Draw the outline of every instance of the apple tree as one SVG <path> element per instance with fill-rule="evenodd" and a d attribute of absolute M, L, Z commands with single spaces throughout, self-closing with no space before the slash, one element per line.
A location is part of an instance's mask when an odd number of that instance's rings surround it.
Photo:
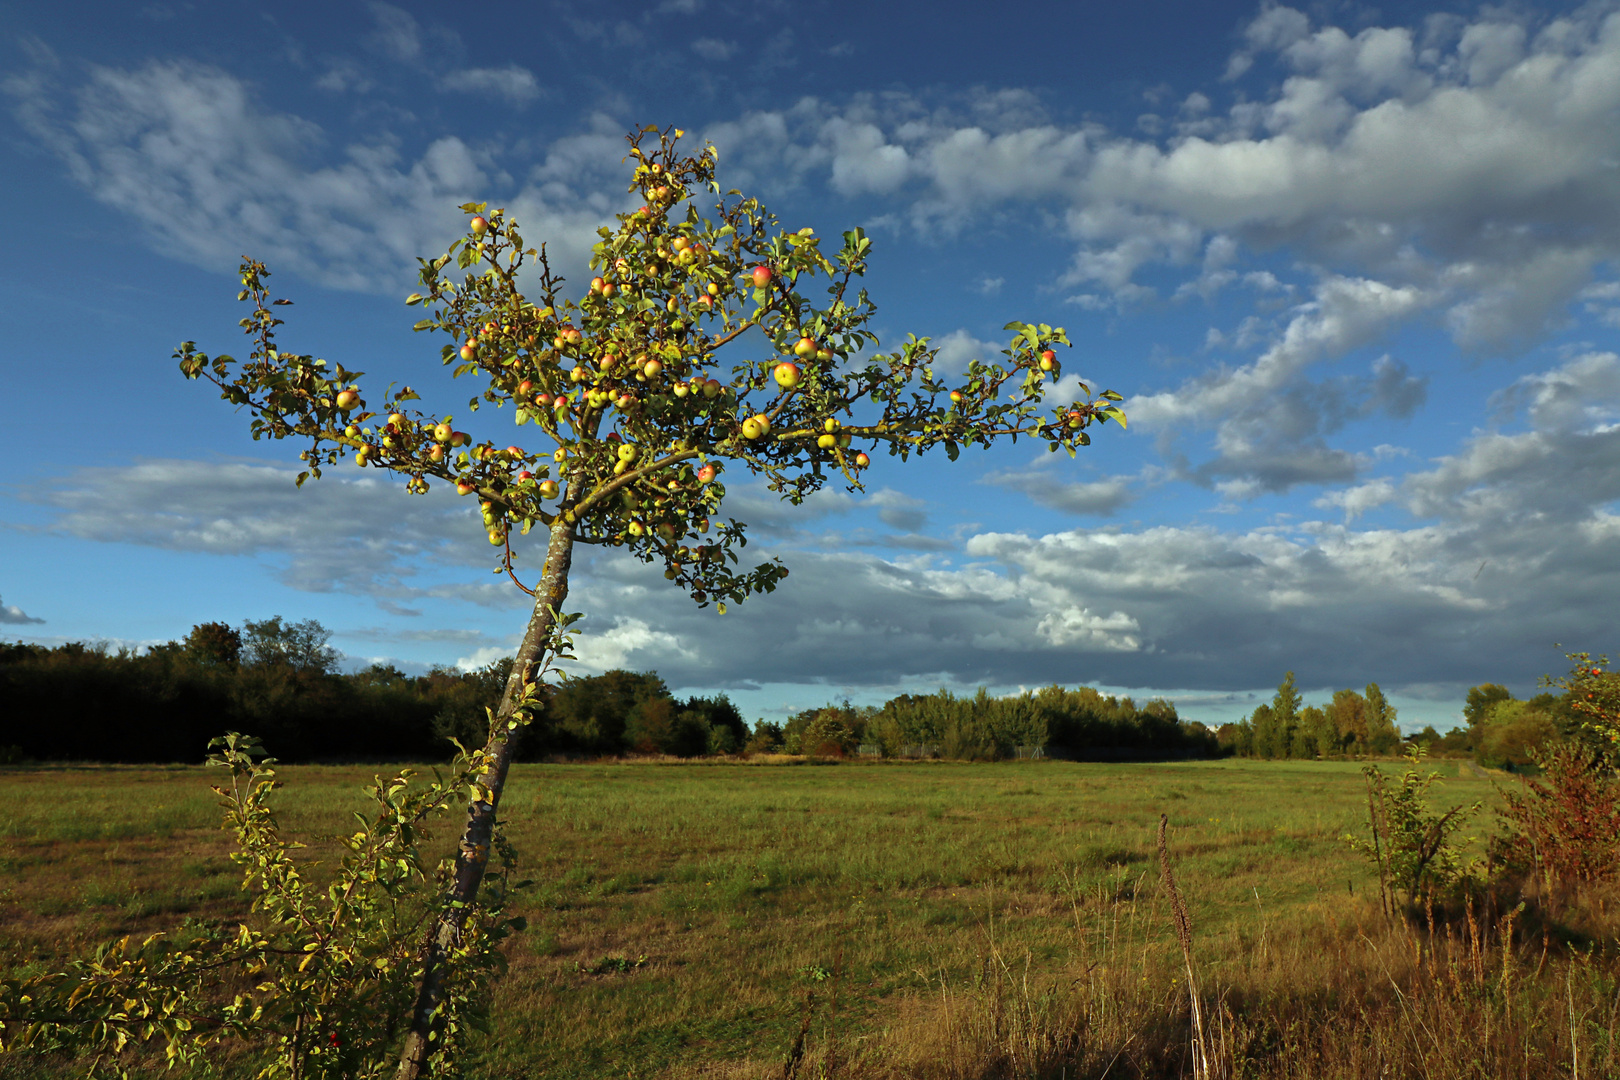
<path fill-rule="evenodd" d="M 856 490 L 881 454 L 896 460 L 1028 437 L 1073 454 L 1102 420 L 1126 421 L 1111 391 L 1059 403 L 1045 400 L 1067 339 L 1062 328 L 1014 322 L 1003 354 L 953 377 L 935 368 L 936 348 L 914 335 L 886 353 L 869 327 L 876 309 L 861 284 L 873 243 L 857 228 L 827 245 L 810 229 L 787 230 L 756 199 L 719 189 L 714 148 L 683 156 L 680 130 L 645 128 L 629 135 L 630 187 L 644 203 L 597 232 L 589 287 L 577 300 L 509 213 L 468 203 L 469 231 L 442 256 L 420 262 L 420 290 L 405 301 L 425 311 L 415 329 L 442 336 L 442 361 L 478 385 L 463 418 L 422 408 L 410 387 L 382 391 L 342 365 L 281 349 L 267 268 L 255 260 L 242 263 L 240 297 L 254 309 L 241 323 L 253 344 L 248 360 L 206 355 L 188 341 L 176 353 L 185 376 L 215 383 L 226 401 L 250 411 L 253 436 L 301 442 L 301 484 L 343 459 L 396 474 L 413 494 L 442 483 L 475 500 L 501 571 L 535 600 L 476 770 L 448 900 L 424 943 L 400 1077 L 420 1076 L 433 1052 L 448 963 L 485 873 L 500 801 L 517 740 L 535 708 L 535 685 L 566 640 L 568 576 L 577 544 L 619 548 L 652 564 L 697 604 L 718 610 L 774 588 L 789 572 L 778 560 L 744 563 L 745 525 L 722 516 L 728 478 L 756 477 L 794 504 L 831 482 Z M 489 411 L 508 409 L 524 432 L 513 446 L 478 432 Z M 532 589 L 515 538 L 539 529 L 545 541 Z"/>

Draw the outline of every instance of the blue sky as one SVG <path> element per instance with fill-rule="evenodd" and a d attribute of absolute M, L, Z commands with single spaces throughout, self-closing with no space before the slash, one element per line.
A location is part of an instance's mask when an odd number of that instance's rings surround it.
<path fill-rule="evenodd" d="M 293 306 L 283 342 L 455 402 L 431 341 L 409 333 L 413 257 L 437 253 L 462 228 L 461 201 L 505 205 L 577 283 L 595 227 L 626 206 L 623 132 L 642 123 L 674 124 L 718 146 L 722 180 L 825 236 L 861 224 L 877 243 L 869 280 L 883 340 L 930 334 L 950 364 L 995 352 L 1011 318 L 1065 325 L 1075 345 L 1065 370 L 1125 394 L 1130 432 L 1110 428 L 1075 463 L 1016 446 L 901 469 L 880 458 L 864 496 L 829 491 L 796 509 L 735 483 L 727 507 L 796 572 L 778 593 L 721 615 L 695 609 L 645 566 L 599 551 L 582 564 L 571 599 L 586 615 L 581 668 L 657 669 L 677 689 L 728 691 L 751 716 L 771 716 L 839 697 L 874 703 L 902 690 L 1084 683 L 1175 699 L 1185 715 L 1217 722 L 1243 714 L 1291 668 L 1312 699 L 1375 680 L 1392 691 L 1405 725 L 1453 722 L 1467 686 L 1497 680 L 1526 695 L 1566 648 L 1612 649 L 1620 578 L 1620 280 L 1620 16 L 1615 5 L 875 4 L 670 1 L 661 4 L 481 5 L 472 23 L 439 4 L 0 4 L 0 206 L 11 256 L 0 268 L 0 390 L 14 455 L 0 494 L 0 635 L 34 641 L 163 642 L 208 619 L 319 618 L 352 662 L 477 663 L 511 649 L 525 621 L 524 597 L 495 579 L 476 514 L 448 492 L 417 498 L 350 469 L 295 492 L 290 450 L 249 439 L 245 418 L 178 374 L 169 354 L 185 338 L 212 352 L 237 349 L 234 264 L 244 254 L 267 260 Z"/>

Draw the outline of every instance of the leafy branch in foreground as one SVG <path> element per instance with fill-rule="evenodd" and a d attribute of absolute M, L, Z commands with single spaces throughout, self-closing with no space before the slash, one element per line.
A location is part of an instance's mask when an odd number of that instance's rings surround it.
<path fill-rule="evenodd" d="M 253 921 L 232 926 L 190 920 L 179 932 L 118 941 L 61 971 L 30 978 L 0 980 L 0 1050 L 93 1054 L 91 1072 L 130 1076 L 126 1049 L 161 1042 L 169 1064 L 191 1064 L 225 1040 L 244 1040 L 264 1053 L 256 1074 L 265 1080 L 376 1077 L 392 1072 L 414 999 L 424 927 L 439 915 L 453 860 L 426 867 L 422 852 L 430 821 L 458 805 L 481 768 L 478 753 L 459 755 L 448 773 L 423 784 L 408 768 L 365 788 L 373 809 L 356 815 L 356 830 L 336 839 L 344 855 L 324 889 L 293 856 L 303 845 L 285 838 L 269 801 L 280 781 L 256 740 L 232 733 L 214 741 L 209 764 L 230 770 L 229 786 L 216 787 L 238 849 L 231 856 L 243 869 L 242 889 L 253 894 Z M 490 977 L 505 967 L 498 943 L 522 922 L 502 914 L 510 890 L 511 852 L 496 835 L 500 871 L 487 881 L 476 912 L 457 944 L 445 997 L 441 1058 L 447 1067 L 468 1032 L 487 1028 Z"/>

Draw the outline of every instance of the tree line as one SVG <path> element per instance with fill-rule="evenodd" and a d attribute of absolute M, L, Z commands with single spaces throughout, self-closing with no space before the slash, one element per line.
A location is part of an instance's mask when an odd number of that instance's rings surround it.
<path fill-rule="evenodd" d="M 1214 732 L 1200 723 L 1180 720 L 1172 703 L 1158 698 L 1139 705 L 1131 699 L 1105 695 L 1090 687 L 1068 688 L 1056 685 L 1005 697 L 993 697 L 982 687 L 973 696 L 959 696 L 945 689 L 930 695 L 903 694 L 878 707 L 831 705 L 799 712 L 782 725 L 760 722 L 746 745 L 752 750 L 843 756 L 858 753 L 888 757 L 938 757 L 962 760 L 992 760 L 1035 755 L 1083 758 L 1173 758 L 1215 756 L 1219 751 Z"/>
<path fill-rule="evenodd" d="M 251 733 L 282 761 L 443 760 L 456 744 L 481 746 L 512 667 L 508 657 L 471 672 L 442 666 L 415 677 L 383 663 L 345 674 L 325 628 L 317 620 L 288 621 L 279 617 L 232 626 L 222 622 L 199 623 L 185 638 L 140 651 L 71 643 L 56 647 L 0 642 L 0 758 L 138 763 L 200 760 L 209 739 L 229 729 Z M 1214 731 L 1179 719 L 1172 703 L 1106 696 L 1093 689 L 1053 686 L 1008 697 L 951 694 L 901 695 L 876 708 L 834 704 L 802 711 L 781 724 L 760 720 L 750 729 L 726 695 L 677 697 L 656 673 L 615 670 L 550 687 L 522 745 L 523 758 L 660 754 L 684 757 L 771 752 L 828 756 L 939 757 L 983 761 L 1040 754 L 1095 758 L 1212 756 L 1220 752 Z"/>
<path fill-rule="evenodd" d="M 1376 682 L 1361 690 L 1336 690 L 1330 702 L 1321 706 L 1304 706 L 1292 671 L 1286 673 L 1271 701 L 1258 706 L 1239 722 L 1222 725 L 1215 734 L 1222 751 L 1239 756 L 1272 759 L 1303 759 L 1394 755 L 1411 746 L 1422 746 L 1432 754 L 1470 758 L 1490 768 L 1515 768 L 1532 764 L 1536 749 L 1576 737 L 1582 725 L 1566 694 L 1540 693 L 1526 700 L 1516 699 L 1504 685 L 1485 682 L 1468 690 L 1463 710 L 1464 726 L 1453 727 L 1443 735 L 1430 725 L 1407 737 L 1397 728 L 1397 712 Z"/>
<path fill-rule="evenodd" d="M 285 621 L 280 616 L 235 627 L 222 622 L 199 623 L 186 637 L 141 651 L 75 643 L 54 647 L 21 643 L 0 645 L 0 759 L 67 760 L 134 763 L 202 760 L 209 740 L 230 729 L 254 734 L 280 760 L 290 762 L 445 760 L 457 744 L 480 747 L 488 735 L 488 710 L 498 704 L 513 665 L 508 657 L 472 671 L 440 666 L 415 677 L 383 663 L 345 674 L 337 668 L 342 655 L 329 644 L 331 633 L 315 620 Z M 676 699 L 656 675 L 617 671 L 552 687 L 524 750 L 529 760 L 553 754 L 667 753 L 688 756 L 737 751 L 749 734 L 740 713 L 726 697 Z"/>

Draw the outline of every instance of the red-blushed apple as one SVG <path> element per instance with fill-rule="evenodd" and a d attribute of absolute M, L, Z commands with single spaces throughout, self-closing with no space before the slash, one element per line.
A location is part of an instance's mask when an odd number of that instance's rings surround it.
<path fill-rule="evenodd" d="M 699 468 L 696 474 L 700 483 L 705 485 L 711 482 L 715 477 L 718 471 L 715 463 L 706 463 Z"/>
<path fill-rule="evenodd" d="M 865 468 L 870 464 L 870 460 L 868 456 L 865 452 L 860 452 L 855 455 L 854 463 L 857 468 Z"/>
<path fill-rule="evenodd" d="M 954 390 L 950 392 L 949 397 L 953 404 L 960 404 L 963 400 L 963 394 L 959 391 Z"/>
<path fill-rule="evenodd" d="M 519 447 L 514 445 L 508 447 L 505 452 L 508 457 L 514 460 L 525 458 L 525 452 Z"/>
<path fill-rule="evenodd" d="M 451 436 L 451 445 L 455 447 L 467 445 L 470 441 L 470 437 L 466 432 L 454 431 Z"/>
<path fill-rule="evenodd" d="M 459 494 L 464 496 L 472 493 L 477 489 L 474 485 L 466 481 L 458 481 L 456 485 L 456 489 Z"/>
<path fill-rule="evenodd" d="M 533 479 L 533 473 L 528 470 L 523 470 L 518 473 L 517 479 L 520 481 L 528 481 Z"/>
<path fill-rule="evenodd" d="M 808 335 L 800 339 L 793 348 L 794 354 L 802 359 L 808 359 L 814 357 L 818 348 L 816 341 Z"/>
<path fill-rule="evenodd" d="M 534 389 L 534 384 L 531 380 L 525 379 L 518 384 L 517 390 L 518 394 L 526 397 L 533 393 Z"/>
<path fill-rule="evenodd" d="M 454 434 L 453 428 L 447 423 L 440 423 L 433 428 L 432 435 L 435 440 L 440 443 L 445 443 L 450 441 Z"/>
<path fill-rule="evenodd" d="M 599 276 L 590 280 L 590 288 L 591 292 L 600 294 L 605 286 L 605 280 Z"/>
<path fill-rule="evenodd" d="M 773 277 L 773 273 L 769 267 L 763 265 L 759 265 L 753 268 L 751 275 L 754 286 L 758 289 L 763 289 L 769 286 Z"/>
<path fill-rule="evenodd" d="M 443 446 L 438 444 L 433 444 L 428 451 L 428 456 L 430 460 L 436 463 L 442 462 L 445 456 L 445 450 Z"/>
<path fill-rule="evenodd" d="M 463 361 L 471 361 L 475 359 L 477 355 L 477 344 L 473 341 L 469 340 L 462 345 L 459 350 L 459 355 Z"/>
<path fill-rule="evenodd" d="M 556 498 L 559 492 L 559 485 L 553 480 L 546 479 L 540 482 L 538 486 L 538 491 L 542 498 L 548 499 L 552 499 Z"/>
<path fill-rule="evenodd" d="M 802 372 L 798 365 L 790 361 L 783 361 L 775 366 L 773 373 L 776 382 L 785 390 L 792 390 L 800 384 L 802 377 Z"/>
<path fill-rule="evenodd" d="M 664 365 L 658 359 L 648 359 L 642 368 L 642 372 L 645 377 L 649 379 L 657 377 L 663 370 Z"/>
<path fill-rule="evenodd" d="M 1057 367 L 1056 353 L 1052 350 L 1048 349 L 1043 351 L 1040 355 L 1039 360 L 1039 366 L 1042 371 L 1047 372 L 1053 371 Z"/>
<path fill-rule="evenodd" d="M 482 237 L 487 232 L 489 225 L 488 221 L 482 216 L 474 216 L 469 223 L 471 232 L 476 236 Z"/>
<path fill-rule="evenodd" d="M 548 407 L 552 406 L 554 399 L 552 394 L 542 392 L 535 400 L 537 404 L 543 407 Z"/>

